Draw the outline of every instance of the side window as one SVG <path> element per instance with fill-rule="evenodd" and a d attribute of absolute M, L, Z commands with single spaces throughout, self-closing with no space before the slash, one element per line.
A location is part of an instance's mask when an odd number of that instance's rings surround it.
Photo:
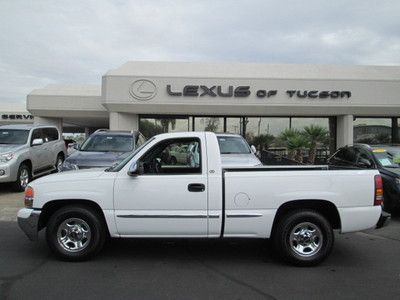
<path fill-rule="evenodd" d="M 368 153 L 360 149 L 357 149 L 357 166 L 363 168 L 370 168 L 374 167 L 374 163 L 372 159 Z"/>
<path fill-rule="evenodd" d="M 42 132 L 42 130 L 40 129 L 34 129 L 33 134 L 32 132 L 31 143 L 32 143 L 34 139 L 43 139 Z"/>
<path fill-rule="evenodd" d="M 340 165 L 348 165 L 355 164 L 356 162 L 356 155 L 353 147 L 346 147 L 337 152 L 336 155 L 332 158 L 334 159 L 334 163 Z"/>
<path fill-rule="evenodd" d="M 188 138 L 184 139 L 173 139 L 161 142 L 148 151 L 140 160 L 139 164 L 145 174 L 161 174 L 159 175 L 168 174 L 201 174 L 201 161 L 200 140 L 195 138 Z M 184 151 L 183 155 L 176 155 L 178 149 Z"/>
<path fill-rule="evenodd" d="M 344 155 L 344 159 L 347 163 L 348 162 L 355 165 L 357 157 L 356 156 L 356 152 L 354 148 L 352 147 L 348 147 L 345 152 Z"/>
<path fill-rule="evenodd" d="M 58 140 L 58 133 L 57 129 L 53 128 L 44 128 L 43 130 L 42 128 L 44 139 L 45 143 L 46 142 Z"/>

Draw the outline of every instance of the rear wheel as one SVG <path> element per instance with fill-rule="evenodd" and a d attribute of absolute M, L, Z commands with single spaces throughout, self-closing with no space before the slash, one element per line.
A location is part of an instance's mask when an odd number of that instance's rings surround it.
<path fill-rule="evenodd" d="M 312 210 L 295 210 L 281 217 L 273 236 L 274 244 L 276 250 L 279 256 L 285 261 L 298 266 L 310 266 L 315 265 L 323 261 L 330 253 L 333 247 L 334 241 L 334 235 L 331 225 L 326 218 L 317 212 Z"/>
<path fill-rule="evenodd" d="M 82 206 L 68 206 L 60 209 L 52 215 L 47 225 L 46 234 L 47 242 L 50 248 L 56 255 L 62 259 L 72 261 L 81 261 L 89 259 L 98 253 L 103 247 L 106 237 L 106 230 L 103 222 L 96 212 L 89 208 Z"/>
<path fill-rule="evenodd" d="M 25 164 L 21 164 L 19 167 L 17 174 L 17 178 L 15 182 L 13 183 L 13 187 L 15 191 L 20 192 L 24 191 L 31 179 L 31 172 L 29 167 Z"/>

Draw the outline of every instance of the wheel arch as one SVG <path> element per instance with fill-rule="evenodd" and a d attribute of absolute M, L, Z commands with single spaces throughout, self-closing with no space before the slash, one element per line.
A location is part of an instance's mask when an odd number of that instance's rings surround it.
<path fill-rule="evenodd" d="M 55 212 L 63 207 L 68 206 L 72 206 L 72 205 L 88 207 L 97 213 L 104 225 L 109 234 L 109 230 L 108 225 L 103 211 L 99 205 L 95 202 L 91 200 L 83 199 L 70 199 L 66 200 L 64 199 L 62 200 L 53 200 L 46 203 L 42 208 L 39 220 L 38 226 L 38 230 L 40 230 L 47 226 L 47 224 L 50 218 Z"/>
<path fill-rule="evenodd" d="M 326 200 L 314 199 L 308 200 L 295 200 L 289 201 L 281 205 L 276 212 L 273 224 L 272 231 L 272 235 L 276 228 L 277 224 L 281 218 L 291 211 L 301 209 L 308 209 L 313 210 L 319 213 L 325 217 L 329 222 L 332 226 L 333 229 L 341 229 L 341 221 L 338 209 L 332 202 Z"/>
<path fill-rule="evenodd" d="M 33 168 L 32 161 L 28 158 L 29 159 L 25 159 L 20 162 L 19 166 L 23 165 L 23 164 L 27 165 L 30 171 L 30 174 L 32 178 L 33 176 Z"/>

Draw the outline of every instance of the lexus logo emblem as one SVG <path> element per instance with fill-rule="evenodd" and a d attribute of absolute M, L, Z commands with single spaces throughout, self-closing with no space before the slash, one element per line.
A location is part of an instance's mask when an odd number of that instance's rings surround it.
<path fill-rule="evenodd" d="M 143 79 L 139 79 L 141 80 L 137 80 L 131 84 L 130 89 L 130 95 L 135 99 L 144 101 L 145 100 L 149 100 L 153 98 L 157 93 L 157 88 L 154 83 L 149 80 Z"/>

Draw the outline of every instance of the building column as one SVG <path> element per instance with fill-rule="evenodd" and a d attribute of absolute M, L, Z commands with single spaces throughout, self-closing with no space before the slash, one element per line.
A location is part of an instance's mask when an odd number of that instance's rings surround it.
<path fill-rule="evenodd" d="M 337 117 L 337 149 L 346 145 L 353 144 L 353 115 L 343 115 Z"/>
<path fill-rule="evenodd" d="M 139 130 L 139 116 L 136 114 L 131 114 L 116 112 L 110 112 L 109 122 L 109 126 L 110 130 L 125 130 L 134 131 Z"/>
<path fill-rule="evenodd" d="M 34 119 L 34 125 L 36 126 L 41 125 L 45 125 L 56 126 L 61 134 L 63 131 L 63 122 L 62 118 L 58 118 L 42 117 L 35 116 Z"/>

